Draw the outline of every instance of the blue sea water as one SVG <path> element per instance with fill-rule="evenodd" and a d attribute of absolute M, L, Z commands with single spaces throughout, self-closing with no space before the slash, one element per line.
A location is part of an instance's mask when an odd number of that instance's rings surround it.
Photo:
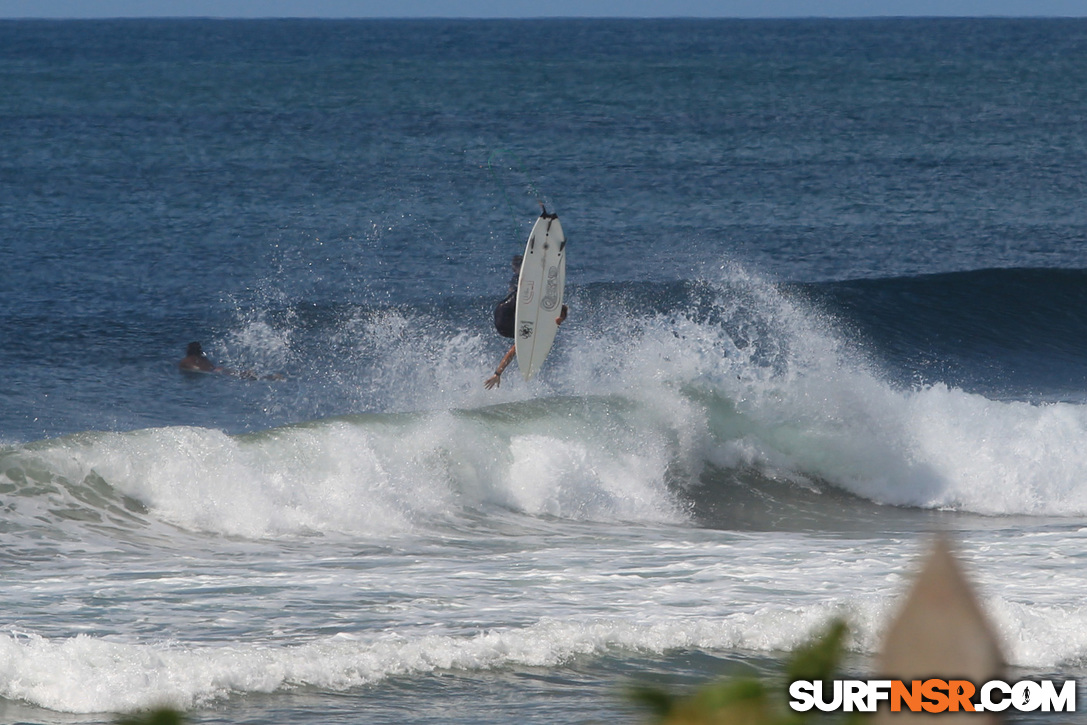
<path fill-rule="evenodd" d="M 642 716 L 621 694 L 632 681 L 695 683 L 728 672 L 777 672 L 786 651 L 839 612 L 852 622 L 851 667 L 864 671 L 933 530 L 950 531 L 999 634 L 1014 675 L 1082 677 L 1087 656 L 1084 555 L 1087 508 L 1087 141 L 1087 22 L 1072 20 L 900 20 L 144 21 L 0 21 L 0 447 L 0 722 L 109 723 L 117 713 L 167 702 L 196 722 L 585 723 Z M 507 346 L 489 320 L 541 204 L 559 214 L 568 237 L 568 318 L 543 374 L 527 384 L 512 366 L 497 392 L 482 387 Z M 255 376 L 183 375 L 175 366 L 193 339 L 220 365 Z"/>

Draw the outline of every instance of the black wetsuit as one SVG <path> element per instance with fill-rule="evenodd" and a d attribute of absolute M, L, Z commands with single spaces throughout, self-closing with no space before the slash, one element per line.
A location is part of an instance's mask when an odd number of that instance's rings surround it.
<path fill-rule="evenodd" d="M 514 275 L 511 281 L 508 295 L 496 307 L 494 313 L 494 323 L 497 331 L 502 337 L 515 338 L 516 302 L 518 283 L 518 275 Z"/>

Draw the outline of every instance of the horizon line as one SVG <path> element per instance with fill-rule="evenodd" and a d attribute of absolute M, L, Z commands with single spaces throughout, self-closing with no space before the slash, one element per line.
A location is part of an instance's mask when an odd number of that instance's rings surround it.
<path fill-rule="evenodd" d="M 575 15 L 533 15 L 511 16 L 485 15 L 236 15 L 213 15 L 209 14 L 177 15 L 169 14 L 80 16 L 56 15 L 0 15 L 0 20 L 218 20 L 461 20 L 742 20 L 866 20 L 881 19 L 885 20 L 966 19 L 1085 19 L 1087 14 L 1087 10 L 1083 15 L 1033 14 L 913 14 L 803 15 Z"/>

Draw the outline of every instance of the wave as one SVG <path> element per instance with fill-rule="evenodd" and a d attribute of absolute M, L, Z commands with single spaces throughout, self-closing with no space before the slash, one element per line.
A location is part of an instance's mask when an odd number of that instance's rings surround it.
<path fill-rule="evenodd" d="M 215 647 L 159 646 L 113 642 L 85 635 L 55 640 L 18 632 L 0 633 L 0 698 L 25 701 L 61 713 L 121 712 L 163 705 L 189 710 L 241 693 L 266 693 L 309 687 L 340 693 L 397 677 L 445 671 L 473 672 L 532 667 L 557 667 L 578 658 L 632 653 L 659 655 L 676 648 L 725 649 L 739 647 L 763 649 L 767 640 L 784 648 L 793 647 L 830 616 L 826 609 L 808 613 L 745 614 L 726 619 L 695 617 L 640 624 L 626 619 L 601 619 L 583 622 L 546 619 L 526 628 L 490 630 L 472 636 L 387 634 L 374 638 L 343 634 L 300 645 L 277 647 L 238 644 Z"/>
<path fill-rule="evenodd" d="M 248 537 L 333 533 L 379 536 L 455 521 L 467 512 L 494 508 L 574 520 L 659 523 L 720 522 L 728 498 L 786 483 L 774 513 L 804 507 L 841 508 L 841 496 L 810 496 L 831 490 L 873 504 L 982 513 L 1072 516 L 1087 513 L 1087 405 L 1002 399 L 939 382 L 908 386 L 891 375 L 838 309 L 811 300 L 811 290 L 769 283 L 734 266 L 707 281 L 666 285 L 605 285 L 573 292 L 573 321 L 563 332 L 547 371 L 530 385 L 512 379 L 495 395 L 482 391 L 480 373 L 489 358 L 482 340 L 432 317 L 428 323 L 436 343 L 422 356 L 404 312 L 367 313 L 363 320 L 368 388 L 357 397 L 415 409 L 325 418 L 237 436 L 202 427 L 176 426 L 112 433 L 86 433 L 0 449 L 0 487 L 12 502 L 3 526 L 111 526 L 128 530 L 162 522 L 185 529 Z M 1012 270 L 892 281 L 837 283 L 820 291 L 868 311 L 858 319 L 892 325 L 894 302 L 927 289 L 949 304 L 978 286 L 1026 288 L 1031 296 L 1055 288 L 1054 311 L 1077 294 L 1085 273 Z M 1006 331 L 1029 326 L 1011 303 L 991 319 Z M 1077 313 L 1068 312 L 1047 329 L 1069 334 Z M 340 379 L 334 393 L 362 382 Z M 903 326 L 921 326 L 913 314 Z"/>
<path fill-rule="evenodd" d="M 186 710 L 211 706 L 235 695 L 296 691 L 311 688 L 326 692 L 345 692 L 401 678 L 444 672 L 464 673 L 513 671 L 541 667 L 553 669 L 589 659 L 642 657 L 661 658 L 677 652 L 779 652 L 793 650 L 842 611 L 843 601 L 797 609 L 795 605 L 766 605 L 716 616 L 600 617 L 582 620 L 545 618 L 523 627 L 498 628 L 463 634 L 388 631 L 378 634 L 341 633 L 293 645 L 225 643 L 219 645 L 145 644 L 115 641 L 84 634 L 56 639 L 18 631 L 0 632 L 0 698 L 67 713 L 122 712 L 165 706 Z M 1009 629 L 1023 636 L 1009 654 L 1016 665 L 1043 672 L 1081 662 L 1087 647 L 1082 611 L 1068 611 L 1055 620 L 1038 616 L 1037 609 L 998 598 L 989 603 Z M 867 656 L 877 652 L 883 635 L 879 624 L 894 610 L 894 602 L 884 596 L 861 595 L 847 600 L 856 625 L 850 648 Z"/>
<path fill-rule="evenodd" d="M 800 288 L 831 309 L 880 353 L 885 366 L 903 380 L 936 382 L 988 392 L 1033 397 L 1072 395 L 1082 401 L 1087 379 L 1087 269 L 1007 268 L 805 285 Z"/>
<path fill-rule="evenodd" d="M 602 420 L 613 426 L 624 414 L 622 403 L 559 400 L 536 405 L 418 414 L 385 414 L 325 420 L 236 437 L 204 428 L 175 427 L 120 433 L 86 433 L 24 447 L 16 447 L 0 453 L 0 478 L 16 509 L 31 505 L 22 520 L 40 521 L 45 515 L 54 525 L 75 521 L 122 526 L 138 525 L 142 511 L 183 529 L 252 537 L 329 532 L 382 536 L 454 519 L 465 509 L 498 506 L 537 515 L 596 520 L 677 520 L 676 507 L 657 484 L 665 473 L 657 467 L 669 455 L 640 449 L 636 440 L 603 446 L 599 437 L 586 443 L 571 435 L 569 419 L 580 416 L 580 425 L 590 427 Z"/>

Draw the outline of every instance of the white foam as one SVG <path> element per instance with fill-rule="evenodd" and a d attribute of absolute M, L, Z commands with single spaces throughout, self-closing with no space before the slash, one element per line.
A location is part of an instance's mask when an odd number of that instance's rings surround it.
<path fill-rule="evenodd" d="M 81 713 L 126 711 L 163 704 L 187 710 L 238 693 L 268 693 L 299 686 L 311 686 L 340 691 L 372 684 L 393 676 L 425 674 L 443 670 L 478 671 L 514 667 L 557 667 L 578 656 L 660 654 L 676 648 L 719 649 L 763 649 L 792 644 L 820 623 L 820 613 L 798 614 L 778 611 L 772 618 L 779 633 L 776 637 L 753 625 L 760 616 L 742 616 L 716 621 L 700 618 L 638 623 L 625 619 L 604 618 L 587 621 L 544 620 L 527 628 L 486 631 L 471 636 L 386 634 L 377 639 L 342 635 L 295 646 L 230 645 L 219 647 L 190 647 L 177 644 L 155 646 L 114 642 L 83 635 L 54 641 L 30 634 L 0 634 L 0 697 L 25 701 L 56 711 Z"/>
<path fill-rule="evenodd" d="M 662 485 L 667 458 L 658 451 L 607 453 L 582 442 L 537 435 L 514 436 L 510 444 L 511 463 L 506 478 L 508 482 L 501 494 L 511 508 L 533 514 L 547 514 L 561 518 L 598 520 L 604 515 L 613 520 L 679 520 L 678 510 Z"/>
<path fill-rule="evenodd" d="M 793 472 L 801 477 L 816 476 L 877 502 L 933 508 L 950 508 L 978 513 L 1076 516 L 1087 513 L 1087 480 L 1080 473 L 1087 468 L 1087 406 L 1066 403 L 1040 404 L 996 400 L 939 385 L 912 390 L 897 389 L 864 370 L 829 360 L 825 367 L 770 386 L 758 384 L 736 393 L 745 435 L 722 441 L 713 456 L 724 465 L 753 465 Z"/>
<path fill-rule="evenodd" d="M 99 476 L 116 491 L 142 502 L 154 518 L 188 529 L 255 538 L 321 532 L 382 537 L 455 516 L 464 509 L 496 504 L 517 511 L 588 520 L 676 521 L 682 518 L 664 483 L 664 471 L 672 454 L 670 446 L 648 434 L 624 441 L 594 434 L 591 421 L 570 424 L 549 416 L 512 426 L 503 419 L 439 412 L 429 414 L 372 416 L 319 422 L 237 437 L 204 428 L 177 427 L 73 436 L 19 452 L 25 463 L 72 487 Z"/>
<path fill-rule="evenodd" d="M 561 667 L 576 657 L 629 656 L 661 656 L 681 649 L 714 652 L 742 651 L 776 653 L 794 649 L 836 616 L 845 615 L 852 626 L 851 650 L 872 656 L 878 648 L 883 626 L 895 609 L 894 601 L 882 595 L 846 595 L 803 606 L 776 602 L 750 603 L 709 617 L 703 612 L 668 617 L 652 613 L 582 619 L 546 618 L 526 627 L 493 629 L 468 635 L 434 634 L 406 631 L 361 636 L 345 634 L 294 645 L 242 644 L 197 647 L 175 642 L 151 645 L 111 641 L 84 635 L 59 640 L 15 632 L 0 634 L 0 697 L 24 701 L 56 711 L 77 713 L 116 712 L 161 705 L 184 709 L 205 706 L 233 694 L 272 693 L 306 685 L 339 692 L 365 686 L 396 676 L 419 676 L 441 671 L 472 672 L 523 667 Z M 1080 608 L 1029 606 L 999 599 L 986 602 L 1005 640 L 1009 663 L 1038 669 L 1059 667 L 1087 656 L 1087 613 Z"/>
<path fill-rule="evenodd" d="M 931 508 L 951 508 L 980 513 L 1078 516 L 1087 513 L 1087 413 L 1087 406 L 1070 403 L 1037 404 L 990 399 L 940 384 L 909 390 L 888 383 L 860 348 L 844 339 L 831 321 L 745 270 L 729 267 L 715 286 L 717 320 L 706 320 L 705 310 L 666 315 L 597 314 L 611 327 L 577 339 L 570 364 L 585 390 L 613 390 L 644 402 L 659 417 L 645 420 L 659 432 L 683 440 L 675 452 L 686 471 L 697 472 L 694 453 L 723 466 L 754 466 L 803 481 L 815 476 L 877 502 Z"/>

